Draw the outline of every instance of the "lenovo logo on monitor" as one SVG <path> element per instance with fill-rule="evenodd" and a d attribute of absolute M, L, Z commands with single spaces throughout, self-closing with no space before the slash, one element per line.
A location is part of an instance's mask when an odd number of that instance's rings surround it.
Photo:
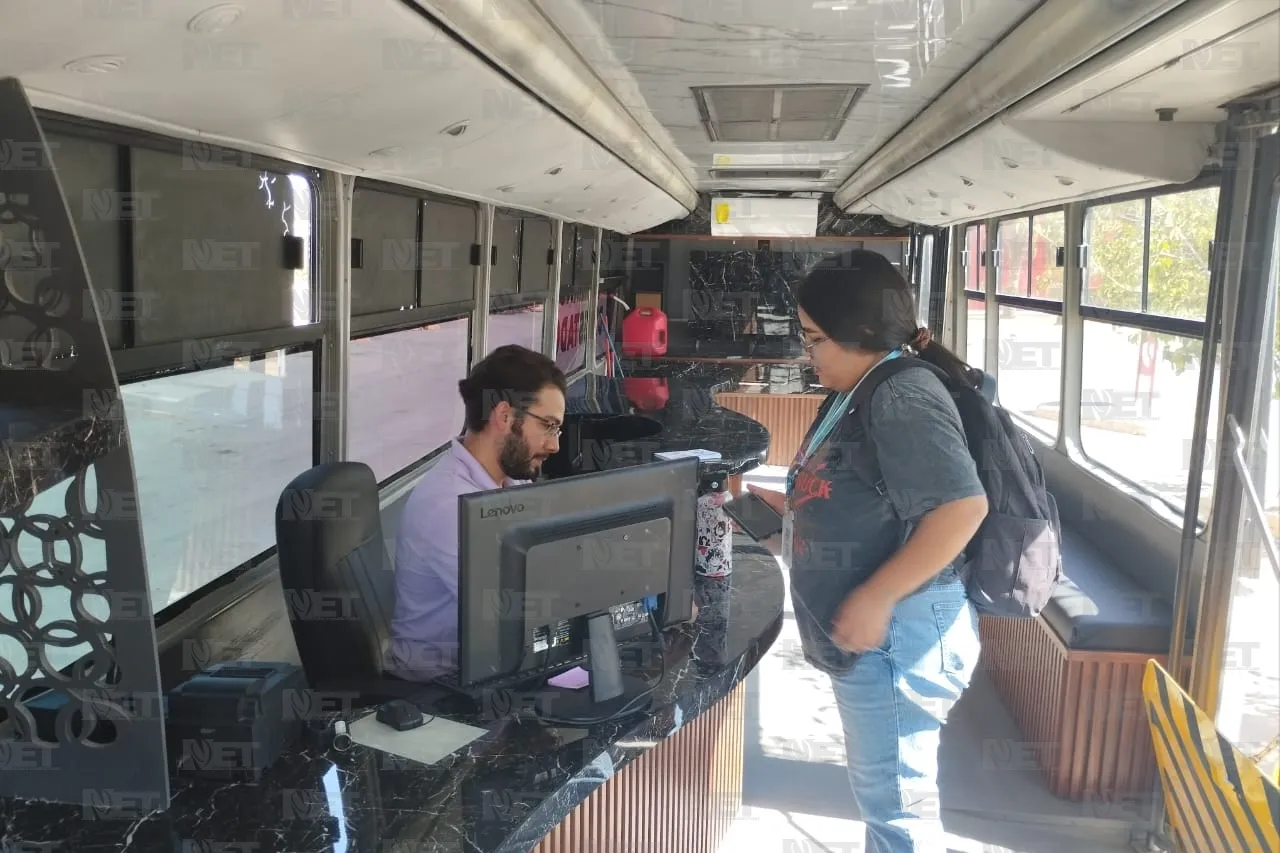
<path fill-rule="evenodd" d="M 504 517 L 512 514 L 524 512 L 526 506 L 522 503 L 516 503 L 499 507 L 481 508 L 479 515 L 481 519 Z"/>

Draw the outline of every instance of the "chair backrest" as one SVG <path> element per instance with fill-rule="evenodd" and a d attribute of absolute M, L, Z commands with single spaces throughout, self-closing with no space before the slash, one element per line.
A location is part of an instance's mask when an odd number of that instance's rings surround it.
<path fill-rule="evenodd" d="M 300 659 L 312 689 L 368 689 L 381 683 L 394 603 L 394 578 L 391 563 L 386 559 L 376 478 L 367 464 L 349 461 L 323 464 L 301 473 L 283 490 L 276 508 L 276 531 L 281 582 Z"/>

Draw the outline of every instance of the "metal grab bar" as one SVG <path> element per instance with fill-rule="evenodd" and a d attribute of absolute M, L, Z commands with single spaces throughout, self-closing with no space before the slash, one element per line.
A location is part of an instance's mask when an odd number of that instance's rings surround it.
<path fill-rule="evenodd" d="M 1247 443 L 1240 427 L 1233 414 L 1227 414 L 1226 422 L 1232 443 L 1232 460 L 1241 479 L 1244 491 L 1248 499 L 1248 504 L 1264 532 L 1262 539 L 1269 561 L 1278 578 L 1280 578 L 1280 553 L 1268 527 L 1264 505 L 1254 485 L 1244 452 Z"/>

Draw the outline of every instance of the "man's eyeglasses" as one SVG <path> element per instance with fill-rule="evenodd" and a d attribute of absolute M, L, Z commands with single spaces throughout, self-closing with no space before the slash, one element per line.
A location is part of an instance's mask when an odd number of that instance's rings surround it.
<path fill-rule="evenodd" d="M 543 426 L 545 434 L 549 437 L 558 438 L 562 433 L 562 425 L 554 420 L 533 413 L 526 410 L 524 414 L 537 421 Z"/>

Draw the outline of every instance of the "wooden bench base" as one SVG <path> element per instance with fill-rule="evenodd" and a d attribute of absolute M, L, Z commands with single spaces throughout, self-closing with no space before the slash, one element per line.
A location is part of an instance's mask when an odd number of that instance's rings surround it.
<path fill-rule="evenodd" d="M 1156 779 L 1155 759 L 1143 702 L 1142 685 L 1145 663 L 1153 658 L 1166 667 L 1167 655 L 1126 652 L 1068 650 L 1044 619 L 1009 619 L 981 616 L 979 628 L 983 646 L 981 662 L 1018 727 L 1054 795 L 1073 801 L 1111 802 L 1150 794 Z"/>

